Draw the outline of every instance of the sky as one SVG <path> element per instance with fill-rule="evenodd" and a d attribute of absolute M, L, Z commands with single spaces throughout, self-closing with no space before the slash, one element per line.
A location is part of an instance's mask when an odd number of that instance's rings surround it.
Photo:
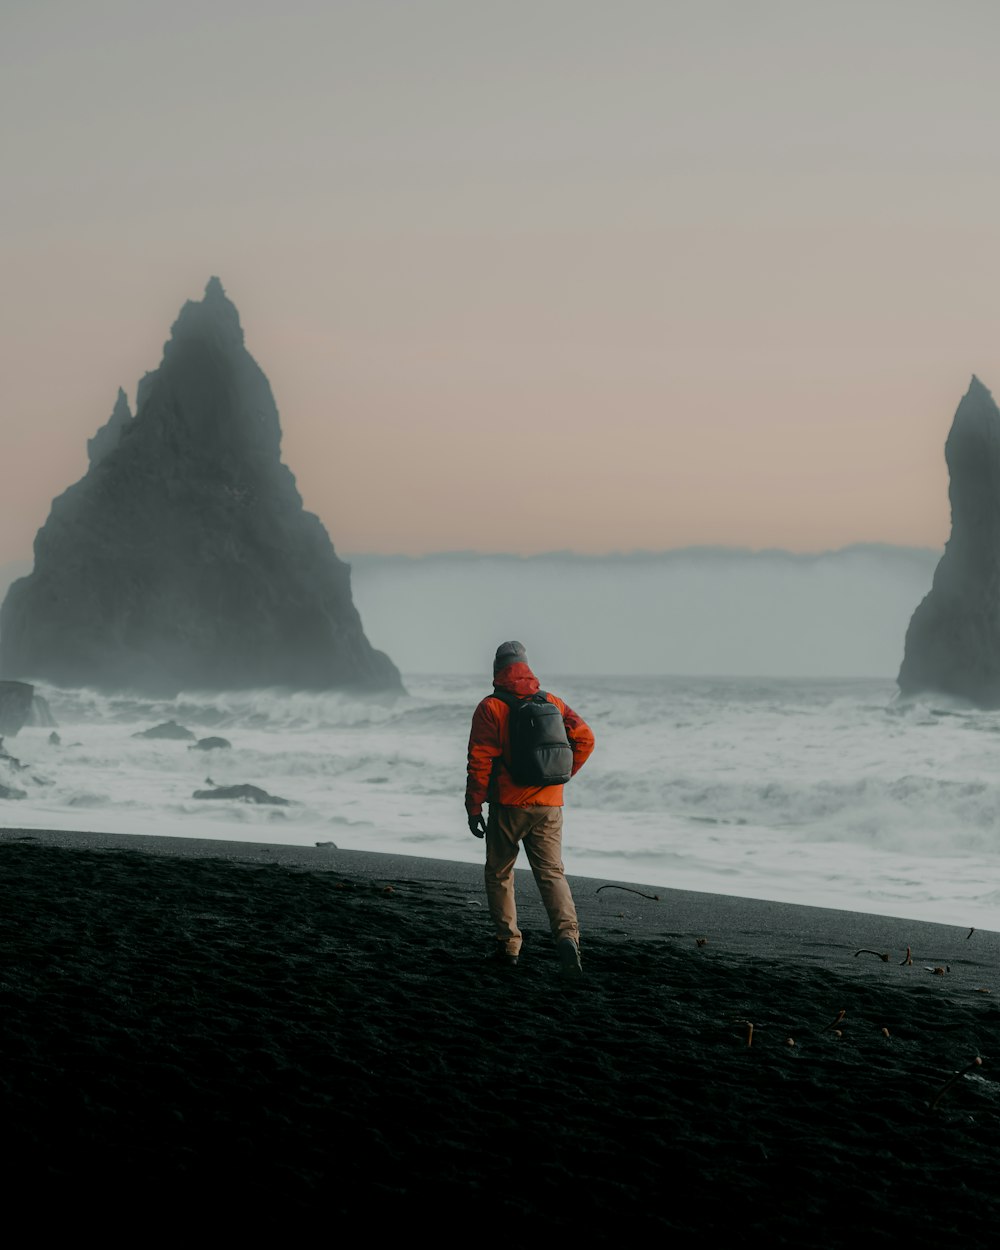
<path fill-rule="evenodd" d="M 86 470 L 86 440 L 159 357 L 177 310 L 217 273 L 240 311 L 249 349 L 270 379 L 283 421 L 285 459 L 341 552 L 602 552 L 712 544 L 817 551 L 864 541 L 940 547 L 949 532 L 943 440 L 972 373 L 1000 389 L 1000 88 L 995 71 L 1000 9 L 992 0 L 822 0 L 340 0 L 171 0 L 0 0 L 0 563 L 24 559 L 54 497 Z"/>

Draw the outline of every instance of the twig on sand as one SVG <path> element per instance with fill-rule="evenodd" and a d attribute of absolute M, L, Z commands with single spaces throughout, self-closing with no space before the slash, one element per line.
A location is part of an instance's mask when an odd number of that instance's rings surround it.
<path fill-rule="evenodd" d="M 975 932 L 975 928 L 971 927 L 967 936 L 966 940 L 969 940 Z"/>
<path fill-rule="evenodd" d="M 912 966 L 912 960 L 911 947 L 907 945 L 905 958 L 900 962 L 900 966 Z"/>
<path fill-rule="evenodd" d="M 841 1023 L 846 1015 L 846 1009 L 841 1009 L 834 1019 L 824 1028 L 827 1030 L 835 1030 L 837 1025 Z"/>
<path fill-rule="evenodd" d="M 944 1095 L 964 1076 L 974 1071 L 982 1065 L 982 1058 L 977 1055 L 969 1065 L 953 1074 L 938 1091 L 936 1095 L 930 1104 L 930 1109 L 934 1110 Z"/>
<path fill-rule="evenodd" d="M 633 888 L 621 885 L 608 884 L 598 888 L 594 893 L 599 894 L 604 890 L 611 888 L 627 891 L 638 895 L 641 897 L 655 901 L 659 901 L 659 894 L 648 894 Z"/>
<path fill-rule="evenodd" d="M 888 963 L 890 958 L 890 954 L 880 952 L 866 948 L 862 948 L 854 952 L 856 957 L 863 953 L 871 954 L 876 956 L 884 962 Z"/>

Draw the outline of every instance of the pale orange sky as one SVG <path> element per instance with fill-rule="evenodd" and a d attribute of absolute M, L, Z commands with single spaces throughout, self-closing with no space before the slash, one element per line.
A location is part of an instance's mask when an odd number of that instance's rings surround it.
<path fill-rule="evenodd" d="M 341 552 L 608 550 L 718 544 L 815 550 L 868 541 L 941 546 L 948 524 L 943 438 L 972 371 L 1000 393 L 1000 165 L 996 162 L 1000 95 L 993 64 L 1000 12 L 991 2 L 745 3 L 549 0 L 286 3 L 103 0 L 37 5 L 8 0 L 0 8 L 0 399 L 0 562 L 24 558 L 54 496 L 84 472 L 86 440 L 108 416 L 119 383 L 134 401 L 137 378 L 155 366 L 176 311 L 217 273 L 241 313 L 249 348 L 271 380 L 283 422 L 285 459 Z"/>

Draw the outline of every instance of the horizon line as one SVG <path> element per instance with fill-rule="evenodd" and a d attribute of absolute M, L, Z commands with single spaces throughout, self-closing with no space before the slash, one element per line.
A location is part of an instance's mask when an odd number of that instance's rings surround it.
<path fill-rule="evenodd" d="M 499 559 L 524 561 L 550 559 L 565 559 L 586 561 L 609 560 L 638 560 L 691 555 L 765 557 L 775 556 L 797 560 L 813 560 L 846 554 L 889 553 L 940 557 L 945 548 L 879 542 L 854 543 L 810 551 L 800 551 L 779 547 L 754 547 L 725 544 L 692 544 L 676 547 L 615 549 L 604 552 L 586 552 L 565 548 L 526 553 L 513 551 L 483 551 L 470 548 L 441 549 L 419 553 L 360 551 L 338 553 L 343 560 L 417 561 L 435 559 Z"/>

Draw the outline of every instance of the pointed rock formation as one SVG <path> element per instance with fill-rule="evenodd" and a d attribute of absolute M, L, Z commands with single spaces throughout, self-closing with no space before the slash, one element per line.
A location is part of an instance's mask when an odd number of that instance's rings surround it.
<path fill-rule="evenodd" d="M 117 446 L 124 430 L 132 422 L 132 416 L 124 390 L 119 388 L 116 402 L 109 420 L 87 443 L 88 457 L 90 465 L 96 464 Z"/>
<path fill-rule="evenodd" d="M 349 688 L 364 691 L 402 691 L 399 674 L 387 656 L 369 646 L 351 598 L 349 567 L 338 559 L 320 519 L 304 510 L 292 474 L 280 460 L 280 421 L 267 379 L 245 349 L 239 317 L 217 278 L 210 279 L 202 302 L 186 302 L 174 325 L 159 368 L 141 379 L 134 419 L 121 390 L 110 420 L 88 444 L 88 474 L 53 502 L 50 516 L 36 537 L 34 571 L 11 586 L 0 613 L 0 675 L 41 679 L 60 685 L 172 695 L 183 689 L 229 689 L 280 686 L 302 689 Z"/>
<path fill-rule="evenodd" d="M 932 589 L 915 610 L 908 627 L 898 683 L 902 694 L 933 692 L 961 697 L 983 708 L 1000 708 L 1000 412 L 988 389 L 975 376 L 959 405 L 944 449 L 950 476 L 949 496 L 952 516 L 952 533 L 934 575 Z"/>

